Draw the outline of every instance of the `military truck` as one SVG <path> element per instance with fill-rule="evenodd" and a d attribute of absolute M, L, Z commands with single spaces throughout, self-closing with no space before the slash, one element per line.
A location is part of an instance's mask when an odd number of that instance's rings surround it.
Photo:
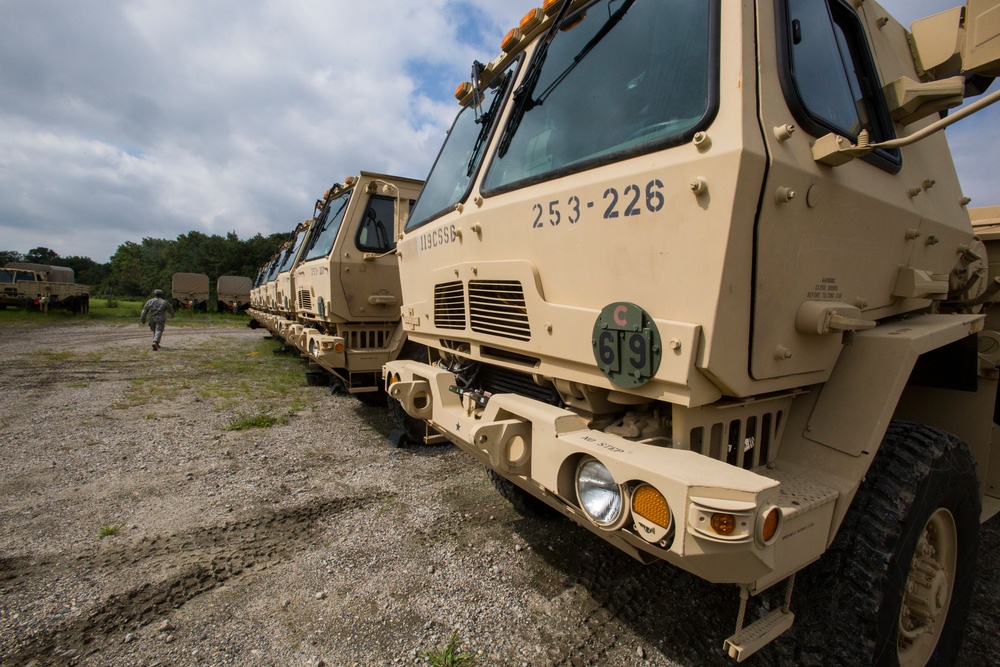
<path fill-rule="evenodd" d="M 296 298 L 294 274 L 293 268 L 300 260 L 307 240 L 315 223 L 315 218 L 305 221 L 296 227 L 292 242 L 280 253 L 274 281 L 275 297 L 273 307 L 273 312 L 276 318 L 276 332 L 285 342 L 286 347 L 295 349 L 304 354 L 306 350 L 306 344 L 304 332 L 305 325 L 297 320 Z M 316 213 L 322 208 L 322 200 L 317 202 Z"/>
<path fill-rule="evenodd" d="M 209 295 L 209 278 L 206 274 L 178 272 L 173 274 L 172 279 L 171 299 L 175 308 L 182 308 L 196 312 L 207 312 Z"/>
<path fill-rule="evenodd" d="M 310 360 L 330 373 L 332 387 L 354 394 L 363 402 L 378 403 L 385 401 L 381 380 L 381 367 L 400 353 L 405 340 L 399 321 L 401 297 L 394 231 L 401 228 L 420 192 L 422 181 L 363 171 L 331 188 L 310 234 L 302 247 L 301 258 L 294 266 L 295 310 L 297 322 L 303 326 L 300 335 Z"/>
<path fill-rule="evenodd" d="M 280 250 L 260 268 L 254 286 L 251 290 L 250 305 L 247 313 L 252 317 L 251 322 L 257 322 L 270 331 L 271 327 L 270 323 L 274 318 L 269 309 L 267 290 L 269 281 L 273 281 Z"/>
<path fill-rule="evenodd" d="M 41 273 L 36 271 L 5 266 L 0 272 L 0 307 L 13 306 L 27 309 L 34 300 L 31 294 L 37 291 L 35 284 L 44 279 Z M 21 282 L 29 284 L 22 286 Z"/>
<path fill-rule="evenodd" d="M 455 91 L 462 105 L 397 246 L 403 290 L 402 321 L 408 338 L 432 351 L 432 362 L 400 358 L 385 365 L 386 389 L 412 419 L 422 419 L 485 465 L 496 488 L 522 513 L 557 511 L 642 562 L 664 561 L 712 582 L 738 586 L 735 633 L 719 642 L 739 662 L 765 646 L 791 664 L 952 664 L 972 594 L 980 521 L 997 511 L 1000 452 L 995 434 L 997 359 L 977 352 L 998 335 L 984 330 L 983 307 L 1000 288 L 981 240 L 976 237 L 942 128 L 1000 98 L 996 92 L 942 119 L 943 113 L 984 90 L 1000 71 L 1000 2 L 979 0 L 904 28 L 873 0 L 776 0 L 670 3 L 628 0 L 549 0 L 505 36 L 497 59 L 473 65 L 473 78 Z"/>
<path fill-rule="evenodd" d="M 221 276 L 216 280 L 217 312 L 230 312 L 235 313 L 248 309 L 252 282 L 250 278 L 242 276 Z"/>
<path fill-rule="evenodd" d="M 12 262 L 6 264 L 0 275 L 1 294 L 0 305 L 17 305 L 29 310 L 39 310 L 45 312 L 53 308 L 67 309 L 75 313 L 89 313 L 89 286 L 75 283 L 75 273 L 72 268 L 26 262 Z"/>

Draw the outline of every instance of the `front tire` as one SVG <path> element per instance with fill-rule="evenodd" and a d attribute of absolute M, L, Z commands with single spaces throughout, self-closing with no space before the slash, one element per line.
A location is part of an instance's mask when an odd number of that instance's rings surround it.
<path fill-rule="evenodd" d="M 437 434 L 436 430 L 430 427 L 424 420 L 413 417 L 408 414 L 397 400 L 389 398 L 387 403 L 390 416 L 395 427 L 389 438 L 390 445 L 396 448 L 404 448 L 410 446 L 423 446 L 427 439 Z M 397 359 L 414 360 L 429 364 L 432 362 L 429 348 L 407 340 L 403 346 Z"/>
<path fill-rule="evenodd" d="M 878 452 L 830 549 L 818 563 L 804 571 L 797 586 L 808 597 L 797 611 L 798 620 L 791 634 L 798 638 L 794 663 L 823 665 L 888 665 L 910 667 L 953 665 L 960 646 L 972 598 L 979 537 L 980 502 L 974 461 L 966 444 L 950 434 L 916 423 L 892 422 Z"/>

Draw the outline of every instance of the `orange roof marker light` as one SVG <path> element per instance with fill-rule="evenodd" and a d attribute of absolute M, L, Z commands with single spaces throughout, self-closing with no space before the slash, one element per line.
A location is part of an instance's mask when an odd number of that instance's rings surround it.
<path fill-rule="evenodd" d="M 539 8 L 533 8 L 525 14 L 525 15 L 521 20 L 519 26 L 520 31 L 524 34 L 526 34 L 538 27 L 544 19 L 544 11 Z"/>
<path fill-rule="evenodd" d="M 466 81 L 458 85 L 455 91 L 454 95 L 457 100 L 462 101 L 465 97 L 473 92 L 473 83 Z"/>
<path fill-rule="evenodd" d="M 513 28 L 506 34 L 501 43 L 501 48 L 505 53 L 509 53 L 521 42 L 522 34 L 518 28 Z"/>
<path fill-rule="evenodd" d="M 562 0 L 544 0 L 542 10 L 547 14 L 551 14 L 557 9 L 556 5 L 560 4 Z"/>

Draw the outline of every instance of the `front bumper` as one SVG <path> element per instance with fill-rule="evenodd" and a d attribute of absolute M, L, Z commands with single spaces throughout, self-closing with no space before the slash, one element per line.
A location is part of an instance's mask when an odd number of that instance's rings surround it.
<path fill-rule="evenodd" d="M 385 365 L 386 390 L 411 416 L 428 421 L 439 432 L 492 469 L 620 549 L 647 563 L 660 558 L 714 583 L 733 583 L 763 590 L 819 557 L 827 546 L 836 491 L 767 467 L 745 470 L 691 451 L 645 444 L 589 428 L 587 422 L 576 413 L 513 394 L 494 394 L 483 409 L 470 397 L 452 392 L 457 378 L 448 371 L 414 361 L 396 360 Z M 623 520 L 608 529 L 596 525 L 581 508 L 576 496 L 576 469 L 582 459 L 594 457 L 610 471 L 617 483 L 627 491 L 646 483 L 661 493 L 673 515 L 669 532 L 659 532 L 627 507 Z M 763 517 L 775 507 L 782 515 L 776 535 L 765 542 L 762 537 Z M 712 531 L 712 516 L 726 514 L 734 516 L 737 528 L 727 537 Z"/>

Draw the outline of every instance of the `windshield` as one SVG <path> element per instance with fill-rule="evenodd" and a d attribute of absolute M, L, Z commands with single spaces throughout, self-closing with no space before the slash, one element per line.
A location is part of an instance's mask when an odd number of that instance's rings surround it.
<path fill-rule="evenodd" d="M 289 250 L 284 257 L 284 261 L 282 262 L 278 272 L 279 274 L 284 273 L 290 270 L 308 231 L 308 226 L 299 231 L 295 238 L 293 246 Z"/>
<path fill-rule="evenodd" d="M 510 189 L 513 184 L 529 179 L 538 180 L 688 140 L 714 113 L 717 86 L 715 29 L 717 2 L 696 1 L 602 0 L 567 18 L 550 44 L 543 62 L 531 65 L 536 83 L 516 92 L 520 99 L 484 181 L 484 191 Z"/>
<path fill-rule="evenodd" d="M 273 281 L 276 275 L 278 266 L 280 265 L 280 250 L 279 252 L 279 256 L 273 259 L 270 264 L 268 269 L 267 276 L 265 280 L 265 284 Z"/>
<path fill-rule="evenodd" d="M 28 271 L 5 269 L 0 271 L 0 282 L 5 283 L 11 283 L 21 281 L 36 281 L 37 278 L 35 273 Z"/>
<path fill-rule="evenodd" d="M 482 96 L 478 109 L 486 111 L 477 114 L 477 109 L 469 104 L 460 111 L 449 133 L 408 220 L 405 229 L 410 230 L 449 210 L 465 196 L 482 160 L 483 150 L 495 125 L 495 119 L 505 97 L 508 84 L 515 74 L 518 66 L 516 62 L 503 76 L 496 77 Z"/>
<path fill-rule="evenodd" d="M 303 261 L 308 261 L 325 257 L 331 252 L 349 202 L 352 190 L 348 190 L 329 201 L 318 219 L 316 231 L 311 237 L 306 256 Z"/>

